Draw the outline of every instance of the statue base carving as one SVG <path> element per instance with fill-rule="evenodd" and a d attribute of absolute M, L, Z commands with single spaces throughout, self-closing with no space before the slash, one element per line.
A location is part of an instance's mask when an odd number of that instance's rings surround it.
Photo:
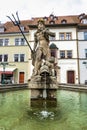
<path fill-rule="evenodd" d="M 43 65 L 40 70 L 40 75 L 32 76 L 31 79 L 28 83 L 29 90 L 31 91 L 31 99 L 55 99 L 56 97 L 56 93 L 58 88 L 58 84 L 56 78 L 53 76 L 51 74 L 48 67 L 49 66 Z"/>

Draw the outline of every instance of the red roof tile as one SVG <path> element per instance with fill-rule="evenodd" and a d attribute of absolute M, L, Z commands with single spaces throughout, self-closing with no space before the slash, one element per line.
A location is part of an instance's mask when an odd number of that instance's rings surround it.
<path fill-rule="evenodd" d="M 53 16 L 57 19 L 55 20 L 54 18 L 54 20 L 55 23 L 53 23 L 57 25 L 60 24 L 62 25 L 61 21 L 64 20 L 65 20 L 67 24 L 80 24 L 80 20 L 79 16 L 81 15 L 72 15 L 68 16 L 55 16 L 57 17 Z M 33 18 L 30 20 L 21 20 L 21 26 L 24 26 L 24 30 L 25 28 L 24 32 L 28 32 L 29 30 L 29 25 L 35 25 L 36 26 L 37 25 L 37 21 L 40 19 L 48 18 L 46 19 L 48 20 L 44 23 L 47 25 L 51 24 L 50 23 L 53 19 L 52 20 L 50 16 L 52 15 L 48 16 L 50 17 L 39 17 Z M 12 22 L 6 22 L 4 25 L 5 30 L 4 33 L 13 33 L 20 32 L 19 28 L 16 26 L 14 26 Z"/>

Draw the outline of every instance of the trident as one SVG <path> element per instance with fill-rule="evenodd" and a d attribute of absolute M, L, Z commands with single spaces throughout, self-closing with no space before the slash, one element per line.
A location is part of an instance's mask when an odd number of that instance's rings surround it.
<path fill-rule="evenodd" d="M 20 26 L 21 23 L 18 15 L 18 12 L 16 12 L 17 20 L 13 14 L 12 13 L 13 21 L 12 18 L 9 16 L 7 16 L 11 21 L 14 25 L 14 26 L 18 26 L 18 27 L 22 34 L 27 44 L 31 51 L 32 54 L 33 52 L 33 51 L 30 45 L 23 32 Z"/>

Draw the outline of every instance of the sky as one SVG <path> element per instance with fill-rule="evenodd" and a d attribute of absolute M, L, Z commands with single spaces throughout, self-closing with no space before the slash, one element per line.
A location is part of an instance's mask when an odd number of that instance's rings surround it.
<path fill-rule="evenodd" d="M 54 14 L 56 16 L 74 15 L 78 15 L 82 13 L 83 13 L 87 14 L 87 0 L 2 0 L 0 4 L 0 22 L 2 23 L 4 23 L 10 20 L 6 17 L 8 16 L 12 17 L 12 15 L 13 13 L 16 18 L 16 13 L 18 10 L 18 13 L 20 20 L 28 20 L 34 17 L 42 17 L 47 16 L 48 18 L 50 14 Z"/>

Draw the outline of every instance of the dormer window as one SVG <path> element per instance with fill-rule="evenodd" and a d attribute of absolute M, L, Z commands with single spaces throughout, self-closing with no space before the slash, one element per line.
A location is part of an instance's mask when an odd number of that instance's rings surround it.
<path fill-rule="evenodd" d="M 54 17 L 54 21 L 56 21 L 58 19 L 55 15 Z"/>
<path fill-rule="evenodd" d="M 5 29 L 4 25 L 0 23 L 0 32 L 4 32 L 5 30 Z"/>
<path fill-rule="evenodd" d="M 24 31 L 24 26 L 20 26 L 21 30 Z"/>
<path fill-rule="evenodd" d="M 67 23 L 68 22 L 64 19 L 60 22 L 63 24 Z"/>
<path fill-rule="evenodd" d="M 83 19 L 82 18 L 81 23 L 86 24 L 87 24 L 87 19 Z"/>
<path fill-rule="evenodd" d="M 52 22 L 55 21 L 58 19 L 57 17 L 52 14 L 51 13 L 50 18 Z M 56 22 L 54 22 L 54 23 L 55 23 Z"/>
<path fill-rule="evenodd" d="M 46 21 L 49 19 L 46 17 L 43 18 L 45 22 Z"/>
<path fill-rule="evenodd" d="M 83 13 L 79 15 L 79 19 L 82 19 L 85 15 L 85 13 Z"/>
<path fill-rule="evenodd" d="M 54 15 L 52 13 L 50 16 L 51 21 L 52 20 L 54 19 Z"/>
<path fill-rule="evenodd" d="M 51 24 L 55 24 L 55 21 L 51 20 L 53 21 L 48 22 Z"/>
<path fill-rule="evenodd" d="M 4 27 L 0 27 L 0 32 L 4 32 L 5 28 L 4 30 Z"/>

